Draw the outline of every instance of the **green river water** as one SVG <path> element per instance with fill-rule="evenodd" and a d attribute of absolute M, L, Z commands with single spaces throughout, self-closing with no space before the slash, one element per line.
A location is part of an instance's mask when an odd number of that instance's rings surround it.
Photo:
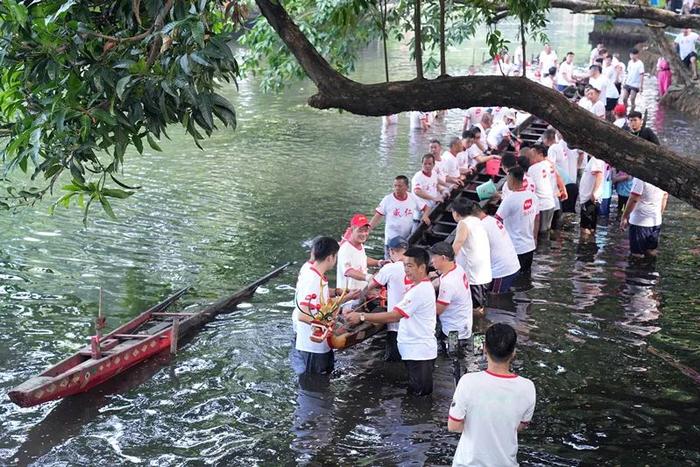
<path fill-rule="evenodd" d="M 413 175 L 431 137 L 449 138 L 461 127 L 462 111 L 450 111 L 444 124 L 424 134 L 410 134 L 406 114 L 395 128 L 384 132 L 379 119 L 311 109 L 304 102 L 314 89 L 308 82 L 293 85 L 281 95 L 263 95 L 254 80 L 243 80 L 238 91 L 226 89 L 238 111 L 239 129 L 217 132 L 200 151 L 174 127 L 162 153 L 129 156 L 125 181 L 144 186 L 133 198 L 115 205 L 116 223 L 95 210 L 86 229 L 76 208 L 49 216 L 46 203 L 0 219 L 0 465 L 297 465 L 449 465 L 458 439 L 446 431 L 446 414 L 454 388 L 449 361 L 438 360 L 434 396 L 422 402 L 406 398 L 401 366 L 381 363 L 381 341 L 366 343 L 338 355 L 339 372 L 328 387 L 300 391 L 288 363 L 293 291 L 298 265 L 260 289 L 251 302 L 207 325 L 173 357 L 160 356 L 87 395 L 28 409 L 16 408 L 3 393 L 84 345 L 92 330 L 100 285 L 104 287 L 109 329 L 127 320 L 184 284 L 195 287 L 182 306 L 205 303 L 231 292 L 285 261 L 304 261 L 309 241 L 318 234 L 340 235 L 353 211 L 371 212 L 398 174 Z M 531 289 L 492 309 L 476 324 L 479 329 L 496 320 L 513 323 L 520 337 L 516 371 L 534 381 L 538 392 L 534 423 L 521 436 L 520 461 L 526 465 L 696 465 L 700 463 L 700 386 L 667 359 L 700 370 L 700 244 L 700 212 L 672 199 L 664 221 L 661 253 L 654 268 L 629 263 L 625 236 L 614 227 L 599 229 L 595 247 L 580 245 L 574 229 L 536 254 Z M 698 124 L 657 108 L 650 85 L 643 101 L 663 142 L 687 154 L 698 154 Z M 549 35 L 560 55 L 570 48 L 587 58 L 591 19 L 556 13 Z M 485 52 L 476 42 L 449 53 L 453 74 L 462 72 Z M 356 76 L 363 81 L 379 81 L 383 74 L 378 47 L 367 51 Z M 392 75 L 410 78 L 412 73 L 405 46 L 392 45 Z M 369 254 L 381 255 L 381 239 L 375 233 L 368 244 Z M 668 359 L 649 353 L 649 345 Z"/>

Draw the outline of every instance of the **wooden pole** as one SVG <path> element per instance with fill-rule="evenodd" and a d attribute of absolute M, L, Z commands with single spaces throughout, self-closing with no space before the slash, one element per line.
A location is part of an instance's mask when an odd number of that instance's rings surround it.
<path fill-rule="evenodd" d="M 103 305 L 103 289 L 104 288 L 100 287 L 99 292 L 98 311 L 98 315 L 96 323 L 96 335 L 99 343 L 102 336 L 102 328 L 104 324 Z"/>
<path fill-rule="evenodd" d="M 177 352 L 178 343 L 179 325 L 179 320 L 176 316 L 173 320 L 171 335 L 171 340 L 170 353 L 174 356 Z"/>
<path fill-rule="evenodd" d="M 446 13 L 445 8 L 445 0 L 439 0 L 440 16 L 440 33 L 440 63 L 441 75 L 443 76 L 447 75 L 446 66 L 446 50 L 445 27 L 445 17 Z"/>

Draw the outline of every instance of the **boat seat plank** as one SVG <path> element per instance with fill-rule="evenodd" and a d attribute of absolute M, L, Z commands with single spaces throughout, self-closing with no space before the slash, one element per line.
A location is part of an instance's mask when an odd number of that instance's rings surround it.
<path fill-rule="evenodd" d="M 156 312 L 151 314 L 153 315 L 151 316 L 166 317 L 189 317 L 194 315 L 195 313 L 173 312 Z"/>

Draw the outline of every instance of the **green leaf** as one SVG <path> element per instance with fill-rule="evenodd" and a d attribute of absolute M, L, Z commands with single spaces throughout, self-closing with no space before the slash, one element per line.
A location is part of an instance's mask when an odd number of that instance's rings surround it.
<path fill-rule="evenodd" d="M 128 198 L 130 196 L 134 194 L 134 192 L 124 191 L 126 190 L 103 188 L 102 193 L 104 196 L 122 199 Z"/>
<path fill-rule="evenodd" d="M 104 196 L 98 195 L 98 198 L 103 208 L 103 209 L 111 219 L 116 220 L 118 219 L 115 215 L 109 202 Z"/>
<path fill-rule="evenodd" d="M 45 19 L 45 24 L 49 24 L 55 22 L 59 16 L 67 11 L 76 3 L 75 0 L 68 0 L 63 2 L 57 11 L 52 15 Z"/>
<path fill-rule="evenodd" d="M 100 108 L 93 108 L 90 114 L 99 120 L 108 124 L 112 126 L 116 126 L 117 124 L 116 118 L 111 114 L 105 111 Z"/>
<path fill-rule="evenodd" d="M 119 79 L 116 85 L 116 91 L 117 97 L 121 100 L 127 85 L 128 85 L 132 78 L 132 76 L 131 75 L 127 75 Z"/>
<path fill-rule="evenodd" d="M 150 133 L 147 133 L 147 141 L 149 145 L 153 150 L 157 151 L 162 152 L 162 150 L 153 138 Z"/>
<path fill-rule="evenodd" d="M 132 142 L 139 153 L 139 154 L 143 154 L 143 145 L 142 140 L 137 134 L 133 134 L 131 138 Z"/>
<path fill-rule="evenodd" d="M 179 63 L 181 68 L 185 74 L 191 76 L 192 74 L 190 68 L 189 59 L 187 55 L 182 55 L 179 60 Z"/>

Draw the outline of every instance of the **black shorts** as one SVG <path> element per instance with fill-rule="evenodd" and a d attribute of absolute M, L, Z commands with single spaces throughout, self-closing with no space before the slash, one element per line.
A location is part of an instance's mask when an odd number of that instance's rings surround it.
<path fill-rule="evenodd" d="M 637 87 L 626 85 L 625 85 L 622 87 L 630 93 L 633 91 L 636 93 L 640 92 L 639 91 L 639 88 Z"/>
<path fill-rule="evenodd" d="M 580 226 L 582 229 L 586 229 L 595 230 L 597 225 L 597 204 L 592 202 L 590 199 L 581 205 L 581 215 Z"/>
<path fill-rule="evenodd" d="M 422 360 L 418 361 L 414 360 L 404 360 L 408 375 L 408 395 L 421 396 L 432 394 L 433 390 L 433 372 L 435 359 L 430 360 Z"/>
<path fill-rule="evenodd" d="M 644 254 L 648 251 L 657 249 L 660 235 L 661 226 L 647 227 L 638 226 L 629 224 L 629 229 L 630 252 L 639 255 Z"/>
<path fill-rule="evenodd" d="M 528 274 L 531 270 L 533 259 L 535 249 L 531 251 L 526 253 L 517 254 L 520 265 L 520 272 L 523 274 Z"/>
<path fill-rule="evenodd" d="M 623 213 L 629 198 L 628 196 L 618 195 L 618 199 L 617 208 L 619 214 Z"/>
<path fill-rule="evenodd" d="M 398 349 L 397 342 L 397 331 L 387 331 L 384 361 L 401 361 L 401 356 Z"/>
<path fill-rule="evenodd" d="M 683 63 L 687 66 L 685 67 L 690 67 L 691 63 L 691 58 L 696 58 L 697 60 L 697 55 L 694 51 L 690 53 L 683 59 Z"/>
<path fill-rule="evenodd" d="M 575 183 L 571 183 L 566 185 L 567 196 L 568 196 L 567 200 L 561 202 L 561 208 L 562 212 L 575 213 L 576 202 L 578 195 L 578 185 Z"/>
<path fill-rule="evenodd" d="M 490 284 L 484 284 L 478 285 L 470 284 L 470 290 L 472 298 L 473 308 L 478 308 L 485 307 L 487 299 L 489 287 Z"/>

